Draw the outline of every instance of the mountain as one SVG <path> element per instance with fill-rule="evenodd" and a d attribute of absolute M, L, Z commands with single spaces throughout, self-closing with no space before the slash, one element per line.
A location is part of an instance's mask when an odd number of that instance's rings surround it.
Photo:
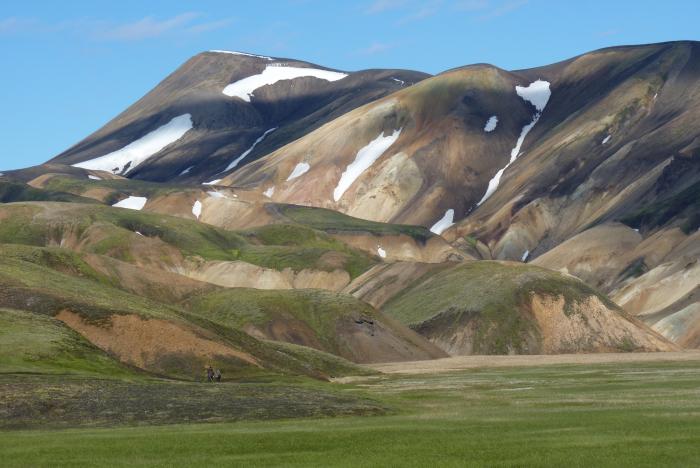
<path fill-rule="evenodd" d="M 572 260 L 593 276 L 615 275 L 599 286 L 625 304 L 629 311 L 653 324 L 697 302 L 698 277 L 694 265 L 700 249 L 696 232 L 700 224 L 700 139 L 699 116 L 700 45 L 694 41 L 603 49 L 549 66 L 509 72 L 487 65 L 475 65 L 445 72 L 355 110 L 226 177 L 221 184 L 268 192 L 273 201 L 323 207 L 377 221 L 417 224 L 432 228 L 455 246 L 475 258 L 534 261 L 564 243 L 595 227 L 599 242 L 621 231 L 616 226 L 623 222 L 636 239 L 623 253 L 607 244 L 597 245 L 600 257 L 623 263 L 615 269 L 589 272 L 579 259 Z M 538 264 L 556 269 L 576 270 L 554 260 L 554 253 Z M 582 257 L 594 246 L 567 244 L 566 250 Z M 642 264 L 645 271 L 636 271 L 637 280 L 620 274 Z M 675 327 L 698 322 L 694 312 Z M 671 285 L 680 280 L 685 286 L 679 290 Z M 639 295 L 652 295 L 655 299 L 640 299 Z M 643 250 L 633 248 L 646 240 Z M 296 177 L 299 166 L 307 171 Z M 654 255 L 663 249 L 667 255 Z"/>
<path fill-rule="evenodd" d="M 348 111 L 424 79 L 428 74 L 401 70 L 371 70 L 349 73 L 334 71 L 301 61 L 222 51 L 209 51 L 193 57 L 151 91 L 102 128 L 52 160 L 51 163 L 81 166 L 92 169 L 102 169 L 133 178 L 155 181 L 177 180 L 202 182 L 222 176 L 238 165 L 250 161 L 284 145 Z M 243 85 L 238 92 L 235 88 L 237 83 Z M 106 155 L 110 157 L 94 161 Z"/>
<path fill-rule="evenodd" d="M 573 226 L 564 225 L 537 242 L 547 249 L 589 223 L 621 216 L 643 207 L 649 198 L 669 196 L 697 179 L 696 159 L 698 131 L 695 127 L 699 59 L 697 43 L 674 43 L 659 45 L 606 49 L 547 67 L 509 72 L 484 64 L 448 71 L 361 107 L 229 175 L 221 184 L 264 190 L 274 188 L 273 201 L 326 207 L 375 221 L 412 223 L 432 227 L 445 216 L 457 224 L 449 238 L 475 233 L 486 243 L 500 240 L 504 226 L 500 223 L 504 207 L 514 207 L 512 218 L 536 200 L 570 198 L 577 189 L 586 193 L 575 200 L 587 201 L 588 192 L 605 193 L 598 178 L 619 189 L 607 195 L 617 201 L 577 220 Z M 511 241 L 494 246 L 493 258 L 519 258 L 528 247 L 535 256 L 538 245 Z M 643 174 L 652 179 L 638 189 L 655 189 L 645 200 L 632 196 L 631 182 Z M 613 197 L 626 188 L 627 198 Z M 665 168 L 664 178 L 654 185 Z"/>
<path fill-rule="evenodd" d="M 700 346 L 700 125 L 700 44 L 691 41 L 603 49 L 540 68 L 510 71 L 486 64 L 467 65 L 435 75 L 399 70 L 336 71 L 301 61 L 219 51 L 196 55 L 108 125 L 45 164 L 0 175 L 0 283 L 0 307 L 60 321 L 115 361 L 155 374 L 183 378 L 207 361 L 222 355 L 228 375 L 275 372 L 325 378 L 359 371 L 355 363 L 427 359 L 464 354 L 545 354 L 622 351 L 663 351 Z M 156 345 L 157 331 L 166 328 L 175 338 L 164 347 Z"/>

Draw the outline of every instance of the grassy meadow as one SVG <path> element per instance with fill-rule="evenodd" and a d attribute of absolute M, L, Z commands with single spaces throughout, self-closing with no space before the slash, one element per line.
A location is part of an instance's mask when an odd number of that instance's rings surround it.
<path fill-rule="evenodd" d="M 109 427 L 52 430 L 40 429 L 0 432 L 0 451 L 3 455 L 3 466 L 340 466 L 688 466 L 696 466 L 700 457 L 700 361 L 582 365 L 554 365 L 537 367 L 480 369 L 429 375 L 388 375 L 360 377 L 348 384 L 311 384 L 325 387 L 338 399 L 354 397 L 365 402 L 375 401 L 387 408 L 377 416 L 352 416 L 151 426 Z M 221 384 L 219 391 L 234 394 L 243 391 L 239 384 Z M 302 391 L 291 398 L 304 398 Z M 216 406 L 216 399 L 207 402 Z"/>

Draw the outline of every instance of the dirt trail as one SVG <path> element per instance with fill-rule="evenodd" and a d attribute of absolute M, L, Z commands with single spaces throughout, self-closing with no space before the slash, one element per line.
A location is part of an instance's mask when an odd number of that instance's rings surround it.
<path fill-rule="evenodd" d="M 700 360 L 700 349 L 675 352 L 629 353 L 564 354 L 558 355 L 516 355 L 512 356 L 494 355 L 458 356 L 427 361 L 420 361 L 370 364 L 366 366 L 383 373 L 398 374 L 413 374 L 438 373 L 477 368 L 500 367 L 518 367 L 552 365 L 569 364 L 593 364 L 631 362 L 688 361 Z"/>

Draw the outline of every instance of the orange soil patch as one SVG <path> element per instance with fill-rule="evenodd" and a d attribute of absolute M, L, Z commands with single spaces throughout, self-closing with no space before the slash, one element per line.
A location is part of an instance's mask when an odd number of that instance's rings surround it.
<path fill-rule="evenodd" d="M 138 266 L 105 256 L 93 254 L 86 254 L 83 258 L 91 267 L 105 275 L 118 281 L 120 287 L 141 296 L 167 302 L 179 302 L 192 293 L 214 289 L 213 285 L 160 269 Z"/>
<path fill-rule="evenodd" d="M 373 324 L 365 323 L 358 324 L 349 317 L 342 317 L 336 324 L 336 337 L 339 349 L 337 354 L 353 362 L 359 363 L 408 361 L 440 358 L 446 356 L 445 352 L 413 331 L 387 316 L 383 316 L 380 321 L 377 316 L 372 318 Z"/>
<path fill-rule="evenodd" d="M 49 180 L 60 174 L 52 173 L 47 173 L 39 176 L 26 183 L 28 185 L 37 188 L 44 188 Z"/>
<path fill-rule="evenodd" d="M 667 351 L 678 350 L 676 347 L 640 322 L 634 322 L 608 308 L 595 296 L 588 297 L 584 302 L 573 306 L 574 310 L 568 316 L 565 312 L 565 297 L 554 297 L 535 295 L 532 299 L 532 310 L 542 333 L 542 353 L 614 351 L 620 348 L 621 344 L 627 343 L 637 349 L 648 351 Z"/>
<path fill-rule="evenodd" d="M 104 202 L 108 196 L 115 192 L 115 190 L 103 187 L 97 186 L 88 189 L 79 195 L 84 197 L 93 199 Z"/>
<path fill-rule="evenodd" d="M 86 322 L 79 315 L 68 310 L 62 310 L 56 317 L 100 348 L 118 357 L 121 361 L 146 370 L 154 369 L 159 359 L 171 354 L 190 355 L 197 358 L 214 359 L 218 357 L 238 359 L 260 368 L 258 361 L 251 355 L 204 337 L 184 325 L 158 319 L 145 319 L 135 315 L 112 315 L 107 326 L 94 325 Z"/>

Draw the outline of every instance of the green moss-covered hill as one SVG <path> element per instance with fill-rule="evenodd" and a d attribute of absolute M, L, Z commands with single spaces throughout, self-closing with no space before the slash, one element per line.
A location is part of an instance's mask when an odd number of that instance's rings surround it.
<path fill-rule="evenodd" d="M 590 352 L 608 350 L 668 349 L 671 345 L 642 324 L 630 318 L 611 301 L 576 278 L 541 268 L 512 262 L 478 261 L 459 264 L 452 267 L 428 272 L 385 304 L 384 311 L 417 331 L 452 354 L 535 354 L 569 352 Z"/>

